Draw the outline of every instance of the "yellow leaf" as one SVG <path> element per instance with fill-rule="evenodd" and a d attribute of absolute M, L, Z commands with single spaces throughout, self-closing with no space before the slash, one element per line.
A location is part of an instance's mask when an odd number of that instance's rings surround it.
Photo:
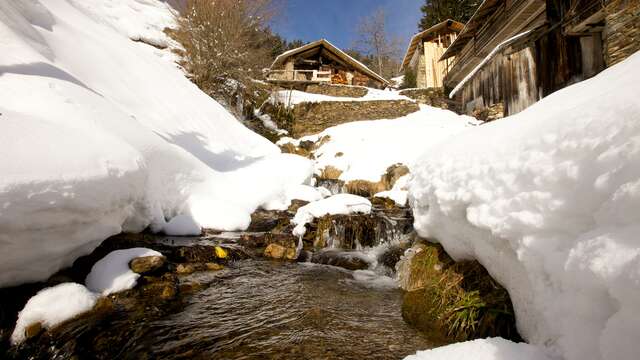
<path fill-rule="evenodd" d="M 217 246 L 213 249 L 215 249 L 215 253 L 218 258 L 226 258 L 228 255 L 227 251 L 221 247 L 219 246 Z"/>

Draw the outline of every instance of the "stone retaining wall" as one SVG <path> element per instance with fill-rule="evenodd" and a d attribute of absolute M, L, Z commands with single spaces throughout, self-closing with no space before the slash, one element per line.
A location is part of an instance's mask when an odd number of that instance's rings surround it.
<path fill-rule="evenodd" d="M 606 27 L 604 35 L 605 40 L 605 61 L 608 67 L 613 65 L 625 59 L 640 49 L 640 0 L 609 0 L 606 5 Z"/>
<path fill-rule="evenodd" d="M 368 89 L 364 87 L 358 86 L 341 85 L 323 84 L 313 84 L 306 87 L 306 92 L 316 94 L 338 97 L 342 97 L 359 98 L 364 97 L 368 93 Z"/>
<path fill-rule="evenodd" d="M 393 119 L 405 116 L 412 113 L 419 111 L 419 107 L 417 103 L 409 100 L 378 100 L 374 101 L 339 101 L 312 103 L 301 103 L 296 105 L 293 109 L 293 124 L 292 135 L 297 138 L 303 136 L 319 133 L 327 128 L 337 125 L 349 122 L 366 120 Z"/>
<path fill-rule="evenodd" d="M 407 89 L 400 91 L 399 95 L 403 95 L 417 101 L 418 103 L 441 108 L 448 109 L 448 103 L 445 96 L 442 88 L 415 88 L 411 89 Z"/>

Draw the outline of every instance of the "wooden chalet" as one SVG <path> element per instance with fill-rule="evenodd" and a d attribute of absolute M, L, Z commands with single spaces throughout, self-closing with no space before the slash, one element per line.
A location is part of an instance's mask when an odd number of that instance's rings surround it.
<path fill-rule="evenodd" d="M 454 58 L 448 58 L 441 62 L 440 59 L 446 50 L 454 41 L 458 33 L 464 28 L 464 24 L 453 20 L 447 20 L 432 27 L 413 36 L 408 47 L 401 65 L 400 72 L 404 72 L 410 68 L 416 75 L 416 84 L 417 88 L 439 88 L 443 87 L 443 80 L 453 63 Z"/>
<path fill-rule="evenodd" d="M 517 113 L 544 97 L 568 85 L 589 78 L 640 49 L 640 0 L 485 0 L 442 56 L 441 61 L 455 60 L 444 80 L 444 85 L 459 102 L 464 112 L 470 113 L 493 107 L 499 107 L 505 116 Z"/>
<path fill-rule="evenodd" d="M 323 83 L 364 86 L 376 88 L 383 88 L 389 85 L 388 81 L 326 40 L 322 39 L 286 52 L 278 56 L 266 74 L 267 82 L 287 87 L 291 86 Z"/>

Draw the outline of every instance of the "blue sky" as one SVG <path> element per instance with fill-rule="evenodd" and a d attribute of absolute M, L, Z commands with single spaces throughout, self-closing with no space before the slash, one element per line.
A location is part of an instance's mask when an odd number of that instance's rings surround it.
<path fill-rule="evenodd" d="M 403 52 L 406 48 L 411 36 L 417 32 L 417 24 L 421 16 L 420 7 L 425 0 L 321 0 L 317 1 L 309 0 L 285 0 L 284 12 L 274 24 L 274 30 L 288 40 L 299 39 L 308 42 L 323 38 L 327 39 L 337 46 L 344 49 L 352 47 L 357 37 L 356 32 L 359 19 L 374 12 L 377 8 L 382 7 L 387 15 L 387 28 L 390 34 L 400 38 Z"/>

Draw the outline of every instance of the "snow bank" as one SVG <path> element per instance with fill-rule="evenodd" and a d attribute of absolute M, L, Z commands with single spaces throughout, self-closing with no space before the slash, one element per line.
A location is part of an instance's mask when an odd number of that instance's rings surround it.
<path fill-rule="evenodd" d="M 85 281 L 87 288 L 94 292 L 99 293 L 105 296 L 114 293 L 126 290 L 131 289 L 137 284 L 137 279 L 141 276 L 130 269 L 129 264 L 134 258 L 153 256 L 162 256 L 160 252 L 145 248 L 130 248 L 132 249 L 117 250 L 113 251 L 103 258 L 94 264 Z"/>
<path fill-rule="evenodd" d="M 40 291 L 28 301 L 23 309 L 19 314 L 15 329 L 11 337 L 11 342 L 15 345 L 25 340 L 25 330 L 30 326 L 37 323 L 41 324 L 43 328 L 49 329 L 65 321 L 92 309 L 96 303 L 98 295 L 91 292 L 82 285 L 74 283 L 64 283 L 53 287 L 44 289 Z"/>
<path fill-rule="evenodd" d="M 202 228 L 192 216 L 188 215 L 178 215 L 170 220 L 163 228 L 163 232 L 167 235 L 176 236 L 199 236 L 202 232 Z"/>
<path fill-rule="evenodd" d="M 293 200 L 300 200 L 310 202 L 318 201 L 331 195 L 331 192 L 325 188 L 321 187 L 316 187 L 302 184 L 304 185 L 296 185 L 285 190 L 285 193 L 280 197 L 273 200 L 261 207 L 267 210 L 286 210 L 291 204 Z"/>
<path fill-rule="evenodd" d="M 343 124 L 329 128 L 319 134 L 306 137 L 293 141 L 287 138 L 277 143 L 281 145 L 286 142 L 298 143 L 304 140 L 316 141 L 327 134 L 331 139 L 314 152 L 315 158 L 315 170 L 317 174 L 324 168 L 329 165 L 343 171 L 339 180 L 347 181 L 360 179 L 377 182 L 390 165 L 401 163 L 411 167 L 415 160 L 429 148 L 468 128 L 479 123 L 476 119 L 466 116 L 461 116 L 447 110 L 421 105 L 420 111 L 401 118 L 388 120 L 361 121 Z"/>
<path fill-rule="evenodd" d="M 363 101 L 386 100 L 406 100 L 413 101 L 413 100 L 403 95 L 401 95 L 396 91 L 372 89 L 373 88 L 367 88 L 368 92 L 364 97 L 355 98 L 347 97 L 340 97 L 309 93 L 297 90 L 284 90 L 278 91 L 272 94 L 269 100 L 271 104 L 284 104 L 289 107 L 305 102 L 312 103 L 323 102 L 346 101 Z"/>
<path fill-rule="evenodd" d="M 295 225 L 293 232 L 294 235 L 301 237 L 306 233 L 306 224 L 311 222 L 316 218 L 328 215 L 345 215 L 355 213 L 362 213 L 367 214 L 371 212 L 372 205 L 368 199 L 359 196 L 348 194 L 338 194 L 325 199 L 313 202 L 299 208 L 291 222 Z"/>
<path fill-rule="evenodd" d="M 488 338 L 454 344 L 425 351 L 419 351 L 417 354 L 406 357 L 405 360 L 466 360 L 470 359 L 479 360 L 549 360 L 545 353 L 539 348 L 523 343 L 516 343 L 500 338 Z"/>
<path fill-rule="evenodd" d="M 640 332 L 640 145 L 640 103 L 637 98 L 640 87 L 640 52 L 625 61 L 588 80 L 554 93 L 521 113 L 459 134 L 456 140 L 431 149 L 413 170 L 414 177 L 410 191 L 417 229 L 421 236 L 438 239 L 454 259 L 478 259 L 496 279 L 508 289 L 516 312 L 519 331 L 531 344 L 548 346 L 568 360 L 636 359 L 639 351 L 638 336 Z"/>
<path fill-rule="evenodd" d="M 140 231 L 149 225 L 156 231 L 162 231 L 166 220 L 181 214 L 191 216 L 199 225 L 224 230 L 244 229 L 249 223 L 251 212 L 261 204 L 281 195 L 293 182 L 302 183 L 311 175 L 309 161 L 280 153 L 276 146 L 247 129 L 222 107 L 185 78 L 176 65 L 157 55 L 161 50 L 130 39 L 142 38 L 149 43 L 168 41 L 161 30 L 173 21 L 169 2 L 154 0 L 118 2 L 67 0 L 0 1 L 0 145 L 2 156 L 0 162 L 0 287 L 45 279 L 60 268 L 70 265 L 75 258 L 90 252 L 106 237 L 124 231 Z"/>

